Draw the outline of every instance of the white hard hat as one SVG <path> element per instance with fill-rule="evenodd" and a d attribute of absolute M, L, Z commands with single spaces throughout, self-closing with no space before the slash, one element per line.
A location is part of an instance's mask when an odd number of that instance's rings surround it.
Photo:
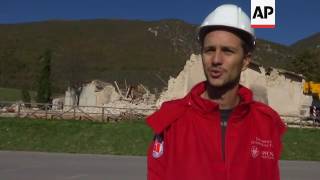
<path fill-rule="evenodd" d="M 254 30 L 255 29 L 251 28 L 251 23 L 250 19 L 244 11 L 239 7 L 235 5 L 231 4 L 226 4 L 218 7 L 208 15 L 200 26 L 198 32 L 198 39 L 201 40 L 201 36 L 205 35 L 205 29 L 217 27 L 221 28 L 225 27 L 234 29 L 245 34 L 247 34 L 247 37 L 250 38 L 250 44 L 251 42 L 254 47 L 255 43 L 255 37 Z"/>

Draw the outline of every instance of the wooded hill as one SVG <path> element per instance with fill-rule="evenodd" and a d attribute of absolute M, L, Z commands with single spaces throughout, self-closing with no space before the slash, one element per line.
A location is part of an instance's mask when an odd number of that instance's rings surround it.
<path fill-rule="evenodd" d="M 97 79 L 109 82 L 116 80 L 122 83 L 126 80 L 128 84 L 142 83 L 151 89 L 164 87 L 169 76 L 176 76 L 192 53 L 199 53 L 199 48 L 196 39 L 196 32 L 197 26 L 189 24 L 179 20 L 164 20 L 151 22 L 135 20 L 81 20 L 77 21 L 52 21 L 6 25 L 0 25 L 0 87 L 10 87 L 35 89 L 37 76 L 39 75 L 39 57 L 48 49 L 52 51 L 52 83 L 55 92 L 62 92 L 70 85 Z M 296 67 L 301 65 L 300 60 L 296 60 L 299 56 L 295 52 L 303 53 L 306 49 L 310 50 L 311 60 L 306 64 L 319 64 L 319 51 L 320 37 L 319 33 L 307 39 L 299 42 L 290 47 L 258 39 L 256 51 L 255 60 L 265 66 L 272 66 L 300 72 L 302 70 Z M 296 64 L 292 64 L 295 60 Z"/>

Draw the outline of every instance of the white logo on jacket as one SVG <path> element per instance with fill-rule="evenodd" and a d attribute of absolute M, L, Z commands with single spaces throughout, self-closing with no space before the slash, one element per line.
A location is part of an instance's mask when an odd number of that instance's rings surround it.
<path fill-rule="evenodd" d="M 256 146 L 252 146 L 251 149 L 251 154 L 253 158 L 257 158 L 259 155 L 259 150 Z"/>
<path fill-rule="evenodd" d="M 263 159 L 267 159 L 271 160 L 275 158 L 274 155 L 273 148 L 273 144 L 272 140 L 264 139 L 257 137 L 256 137 L 251 141 L 251 145 L 250 150 L 252 158 L 255 158 L 253 159 L 260 157 Z"/>

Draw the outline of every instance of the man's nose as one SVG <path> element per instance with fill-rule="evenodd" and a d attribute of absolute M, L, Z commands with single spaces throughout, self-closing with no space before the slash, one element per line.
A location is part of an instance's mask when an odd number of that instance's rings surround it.
<path fill-rule="evenodd" d="M 212 56 L 212 62 L 211 60 L 212 64 L 216 64 L 217 65 L 222 64 L 222 59 L 223 61 L 222 57 L 223 59 L 222 54 L 222 52 L 220 50 L 216 50 L 215 54 Z"/>

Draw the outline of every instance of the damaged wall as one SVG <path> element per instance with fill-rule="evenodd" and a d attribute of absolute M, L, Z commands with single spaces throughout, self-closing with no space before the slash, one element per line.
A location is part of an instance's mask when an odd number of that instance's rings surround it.
<path fill-rule="evenodd" d="M 74 90 L 75 89 L 73 89 L 69 87 L 68 88 L 66 92 L 65 91 L 64 106 L 72 106 L 76 104 L 76 94 Z"/>
<path fill-rule="evenodd" d="M 138 114 L 149 115 L 156 110 L 155 102 L 155 95 L 150 93 L 148 89 L 141 84 L 134 86 L 131 85 L 127 91 L 126 96 L 120 95 L 116 89 L 112 84 L 104 82 L 97 80 L 95 80 L 90 83 L 83 85 L 80 95 L 79 104 L 81 112 L 92 113 L 102 113 L 102 107 L 104 107 L 104 113 L 110 115 L 118 116 L 122 114 Z M 70 110 L 71 106 L 76 105 L 77 101 L 76 94 L 74 90 L 69 87 L 65 94 L 65 103 L 64 110 L 66 111 Z M 77 112 L 80 110 L 78 108 Z"/>
<path fill-rule="evenodd" d="M 107 103 L 112 102 L 119 99 L 121 97 L 120 96 L 116 91 L 113 85 L 109 83 L 102 82 L 102 81 L 95 80 L 90 83 L 84 86 L 81 92 L 79 103 L 79 106 L 103 106 L 103 104 Z"/>
<path fill-rule="evenodd" d="M 286 71 L 270 68 L 266 69 L 256 63 L 251 63 L 247 70 L 242 73 L 240 83 L 253 91 L 255 100 L 268 104 L 277 111 L 280 115 L 300 115 L 301 109 L 306 108 L 311 104 L 311 97 L 302 94 L 302 85 L 304 81 L 302 76 Z M 176 78 L 169 78 L 167 91 L 163 92 L 157 102 L 158 107 L 165 101 L 180 98 L 186 95 L 195 84 L 206 79 L 205 78 L 200 55 L 191 55 L 190 60 L 187 61 L 183 69 Z"/>
<path fill-rule="evenodd" d="M 79 106 L 103 106 L 103 104 L 109 103 L 114 101 L 119 100 L 120 96 L 116 91 L 112 84 L 111 84 L 96 80 L 93 81 L 83 86 L 81 92 L 79 102 Z M 77 101 L 76 93 L 75 92 L 72 88 L 67 88 L 69 89 L 65 92 L 65 96 L 64 105 L 67 106 L 71 106 L 76 105 Z"/>

